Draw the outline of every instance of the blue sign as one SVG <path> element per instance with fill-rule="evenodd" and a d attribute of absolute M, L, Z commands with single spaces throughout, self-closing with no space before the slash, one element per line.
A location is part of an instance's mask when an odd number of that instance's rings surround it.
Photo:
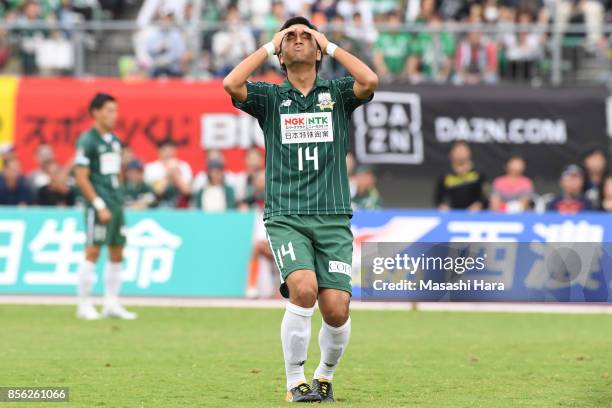
<path fill-rule="evenodd" d="M 239 297 L 244 296 L 249 256 L 251 251 L 254 214 L 250 212 L 205 213 L 194 211 L 151 210 L 151 211 L 127 211 L 127 245 L 124 252 L 124 264 L 122 293 L 128 295 L 186 296 Z M 76 271 L 78 263 L 82 260 L 85 241 L 84 220 L 83 212 L 75 209 L 26 209 L 2 208 L 0 212 L 0 293 L 27 294 L 74 294 L 77 280 Z M 93 293 L 103 293 L 103 259 L 98 264 L 97 282 Z"/>
<path fill-rule="evenodd" d="M 612 302 L 612 217 L 604 213 L 584 213 L 572 216 L 528 213 L 511 215 L 483 212 L 478 213 L 458 212 L 387 210 L 371 212 L 357 212 L 353 218 L 353 232 L 355 237 L 354 256 L 354 296 L 361 296 L 361 276 L 367 265 L 361 265 L 362 242 L 386 242 L 407 243 L 405 250 L 410 252 L 410 244 L 415 248 L 424 243 L 498 243 L 498 252 L 489 262 L 484 274 L 497 274 L 498 281 L 506 283 L 503 291 L 491 291 L 484 297 L 482 292 L 464 291 L 451 296 L 448 292 L 428 293 L 428 299 L 424 299 L 424 293 L 402 294 L 401 299 L 428 300 L 475 300 Z M 544 263 L 555 257 L 549 258 L 551 243 L 570 243 L 571 256 L 585 258 L 576 260 L 582 267 L 566 270 L 562 279 L 551 267 L 549 276 L 541 273 Z M 561 250 L 552 255 L 568 258 L 563 252 L 569 245 L 557 245 Z"/>

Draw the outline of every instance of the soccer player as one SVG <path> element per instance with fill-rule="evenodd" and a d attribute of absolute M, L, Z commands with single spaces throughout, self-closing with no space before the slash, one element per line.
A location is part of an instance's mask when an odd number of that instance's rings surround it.
<path fill-rule="evenodd" d="M 77 318 L 95 320 L 101 317 L 91 301 L 91 291 L 95 278 L 95 267 L 99 257 L 101 245 L 108 245 L 109 259 L 105 269 L 105 296 L 102 314 L 106 317 L 114 317 L 124 319 L 135 319 L 137 315 L 124 309 L 118 299 L 121 283 L 120 273 L 122 264 L 123 250 L 126 240 L 124 228 L 123 197 L 120 188 L 121 142 L 116 135 L 112 133 L 117 117 L 117 104 L 114 98 L 108 94 L 97 93 L 89 105 L 89 111 L 95 122 L 92 128 L 82 134 L 77 141 L 77 149 L 75 161 L 75 175 L 76 183 L 87 202 L 85 211 L 86 231 L 86 241 L 85 258 L 80 264 L 77 271 L 78 279 L 77 291 L 78 295 Z"/>
<path fill-rule="evenodd" d="M 272 40 L 250 55 L 234 68 L 223 81 L 224 88 L 231 95 L 234 106 L 256 117 L 265 134 L 266 171 L 264 220 L 269 242 L 281 275 L 281 294 L 289 299 L 281 325 L 281 336 L 287 380 L 287 402 L 333 401 L 332 382 L 335 369 L 348 343 L 351 327 L 349 304 L 351 293 L 352 234 L 350 226 L 351 211 L 350 194 L 345 158 L 348 144 L 350 116 L 356 108 L 371 99 L 378 82 L 376 74 L 360 60 L 331 42 L 304 17 L 293 17 L 286 22 Z M 319 340 L 321 360 L 315 371 L 312 386 L 306 381 L 304 369 L 311 332 L 311 317 L 317 300 L 323 319 Z M 277 54 L 287 78 L 281 85 L 247 81 L 250 75 L 273 54 Z M 351 76 L 332 80 L 321 79 L 317 74 L 325 53 L 347 68 Z"/>

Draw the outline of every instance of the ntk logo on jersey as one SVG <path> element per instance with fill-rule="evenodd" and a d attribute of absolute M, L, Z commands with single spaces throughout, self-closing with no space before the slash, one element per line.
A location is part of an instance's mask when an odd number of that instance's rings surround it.
<path fill-rule="evenodd" d="M 280 119 L 282 140 L 282 144 L 301 143 L 308 143 L 329 142 L 333 142 L 333 131 L 332 116 L 331 112 L 321 112 L 317 113 L 282 114 Z"/>

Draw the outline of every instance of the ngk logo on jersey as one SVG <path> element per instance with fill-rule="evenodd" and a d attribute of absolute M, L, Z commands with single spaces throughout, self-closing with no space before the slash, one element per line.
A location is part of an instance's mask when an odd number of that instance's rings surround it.
<path fill-rule="evenodd" d="M 280 119 L 282 140 L 282 144 L 302 143 L 333 142 L 333 137 L 332 112 L 318 112 L 316 113 L 282 114 Z"/>

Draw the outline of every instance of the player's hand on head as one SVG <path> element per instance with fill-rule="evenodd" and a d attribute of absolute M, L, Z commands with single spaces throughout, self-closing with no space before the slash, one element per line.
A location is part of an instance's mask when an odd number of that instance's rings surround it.
<path fill-rule="evenodd" d="M 316 30 L 311 29 L 307 27 L 304 31 L 310 34 L 315 40 L 321 49 L 323 53 L 325 53 L 327 45 L 329 44 L 329 41 L 324 34 Z"/>
<path fill-rule="evenodd" d="M 276 51 L 276 54 L 279 54 L 281 50 L 280 51 L 281 43 L 282 41 L 285 36 L 286 35 L 291 32 L 295 32 L 296 28 L 292 26 L 278 32 L 273 36 L 272 41 Z"/>

